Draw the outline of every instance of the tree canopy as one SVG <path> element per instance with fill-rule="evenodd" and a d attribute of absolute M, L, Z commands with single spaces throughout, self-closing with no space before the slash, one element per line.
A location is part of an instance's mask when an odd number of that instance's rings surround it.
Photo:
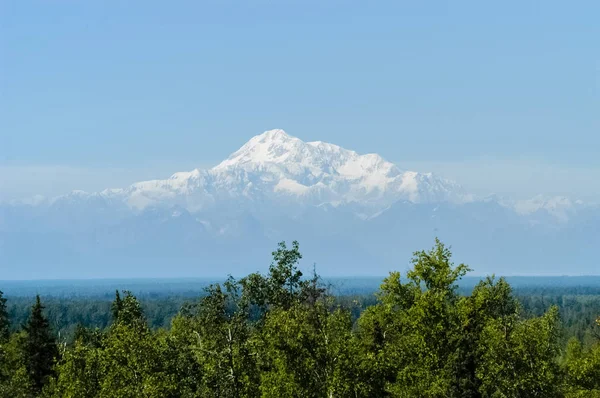
<path fill-rule="evenodd" d="M 30 310 L 28 319 L 21 329 L 10 325 L 5 299 L 0 292 L 0 396 L 24 397 L 276 397 L 600 397 L 600 345 L 597 337 L 583 340 L 575 336 L 565 345 L 564 329 L 557 305 L 534 314 L 532 304 L 518 299 L 505 279 L 492 276 L 482 279 L 468 295 L 459 293 L 458 282 L 471 269 L 463 264 L 454 265 L 450 249 L 437 239 L 431 250 L 415 252 L 408 273 L 392 272 L 383 280 L 377 295 L 362 307 L 357 299 L 342 300 L 332 295 L 316 274 L 304 276 L 298 266 L 302 257 L 298 241 L 289 247 L 282 241 L 273 253 L 273 262 L 266 274 L 254 273 L 240 279 L 230 277 L 223 283 L 212 284 L 196 302 L 183 306 L 168 328 L 151 328 L 141 302 L 129 291 L 116 292 L 113 304 L 105 307 L 111 319 L 103 328 L 76 324 L 72 341 L 59 340 L 50 325 L 39 295 Z"/>

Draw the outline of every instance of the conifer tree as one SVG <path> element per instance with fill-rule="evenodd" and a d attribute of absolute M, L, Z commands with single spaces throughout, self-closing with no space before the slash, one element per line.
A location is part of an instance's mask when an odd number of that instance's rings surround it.
<path fill-rule="evenodd" d="M 40 391 L 48 378 L 53 372 L 53 367 L 58 355 L 58 349 L 56 340 L 52 333 L 48 319 L 43 315 L 43 308 L 39 295 L 36 298 L 36 302 L 32 307 L 30 316 L 28 321 L 24 328 L 26 334 L 26 338 L 24 344 L 24 351 L 26 355 L 26 367 L 33 383 L 33 387 L 35 391 Z"/>
<path fill-rule="evenodd" d="M 140 304 L 136 297 L 129 291 L 126 290 L 122 292 L 126 295 L 122 299 L 118 292 L 112 306 L 114 319 L 113 320 L 114 324 L 121 323 L 132 326 L 135 324 L 142 324 L 146 327 L 146 321 Z"/>
<path fill-rule="evenodd" d="M 113 322 L 116 322 L 119 317 L 119 314 L 123 306 L 119 291 L 117 290 L 116 289 L 115 298 L 115 299 L 112 304 L 111 309 Z"/>
<path fill-rule="evenodd" d="M 3 293 L 4 292 L 0 291 L 0 342 L 6 342 L 9 337 L 9 329 L 10 325 L 6 303 L 7 299 L 3 297 Z"/>

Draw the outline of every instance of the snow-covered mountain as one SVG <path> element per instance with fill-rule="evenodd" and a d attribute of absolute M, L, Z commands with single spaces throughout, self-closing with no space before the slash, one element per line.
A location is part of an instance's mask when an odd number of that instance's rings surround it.
<path fill-rule="evenodd" d="M 169 179 L 139 182 L 125 189 L 112 189 L 88 196 L 98 195 L 113 200 L 123 200 L 129 207 L 139 210 L 153 206 L 181 206 L 192 212 L 196 212 L 208 209 L 223 201 L 243 199 L 253 201 L 269 201 L 307 205 L 356 203 L 377 213 L 400 199 L 418 203 L 443 202 L 462 203 L 474 200 L 458 184 L 428 173 L 400 170 L 397 166 L 374 154 L 362 155 L 329 143 L 319 142 L 305 142 L 278 129 L 255 136 L 213 169 L 174 173 Z M 76 192 L 67 196 L 80 196 L 86 193 Z"/>
<path fill-rule="evenodd" d="M 509 253 L 523 261 L 534 253 L 544 253 L 542 257 L 532 256 L 530 261 L 542 261 L 549 268 L 536 273 L 572 272 L 573 250 L 586 256 L 580 249 L 598 238 L 593 232 L 600 223 L 598 208 L 571 199 L 538 197 L 523 202 L 494 197 L 476 198 L 456 183 L 432 174 L 403 170 L 375 154 L 361 154 L 324 142 L 305 142 L 280 130 L 270 130 L 253 138 L 212 169 L 175 173 L 169 179 L 138 182 L 126 188 L 109 189 L 95 193 L 77 191 L 52 199 L 39 198 L 0 206 L 0 264 L 19 277 L 67 276 L 177 276 L 215 274 L 214 266 L 220 266 L 217 273 L 252 271 L 268 263 L 268 253 L 278 240 L 298 239 L 308 247 L 310 259 L 329 263 L 326 274 L 346 274 L 383 273 L 408 258 L 411 251 L 429 246 L 435 236 L 440 236 L 482 264 L 471 264 L 479 272 L 535 273 L 537 264 L 511 264 Z M 66 268 L 53 271 L 44 265 Z"/>

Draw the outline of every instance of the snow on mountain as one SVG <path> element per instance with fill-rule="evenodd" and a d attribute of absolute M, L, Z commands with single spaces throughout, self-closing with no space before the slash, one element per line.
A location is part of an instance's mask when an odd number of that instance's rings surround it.
<path fill-rule="evenodd" d="M 322 262 L 327 269 L 345 275 L 371 273 L 384 274 L 409 257 L 413 250 L 428 247 L 436 236 L 447 241 L 481 272 L 535 272 L 539 264 L 544 264 L 543 273 L 571 271 L 587 272 L 600 242 L 600 208 L 562 197 L 538 197 L 520 202 L 496 196 L 475 199 L 457 184 L 432 174 L 403 170 L 375 154 L 361 154 L 324 142 L 305 142 L 280 130 L 270 130 L 253 138 L 212 169 L 175 173 L 169 179 L 139 182 L 122 189 L 109 189 L 94 193 L 76 191 L 54 198 L 38 197 L 16 203 L 0 204 L 0 264 L 11 264 L 12 277 L 86 277 L 203 275 L 230 272 L 240 275 L 257 270 L 255 266 L 269 262 L 264 257 L 277 241 L 298 239 L 306 249 L 307 260 Z"/>
<path fill-rule="evenodd" d="M 582 201 L 578 200 L 574 201 L 564 196 L 558 196 L 550 197 L 542 195 L 538 195 L 530 199 L 514 201 L 513 206 L 514 210 L 519 214 L 525 216 L 530 216 L 541 213 L 547 213 L 555 219 L 561 222 L 567 222 L 572 214 L 586 205 Z"/>
<path fill-rule="evenodd" d="M 530 214 L 540 210 L 546 210 L 552 212 L 563 212 L 583 204 L 581 201 L 573 201 L 566 197 L 562 196 L 548 197 L 541 194 L 530 199 L 516 201 L 514 206 L 518 213 L 523 214 Z"/>
<path fill-rule="evenodd" d="M 302 204 L 319 205 L 324 203 L 357 202 L 378 211 L 399 200 L 408 200 L 415 203 L 445 201 L 457 203 L 473 200 L 459 185 L 434 175 L 401 170 L 375 153 L 362 155 L 329 143 L 319 142 L 306 142 L 287 134 L 284 130 L 277 129 L 265 132 L 252 138 L 238 150 L 212 169 L 175 173 L 169 179 L 139 182 L 124 190 L 109 191 L 112 197 L 121 195 L 123 199 L 130 207 L 140 210 L 152 205 L 180 205 L 193 212 L 208 208 L 220 201 L 242 198 L 251 200 L 292 201 Z"/>
<path fill-rule="evenodd" d="M 239 202 L 321 206 L 330 205 L 335 207 L 346 206 L 355 210 L 355 214 L 369 219 L 400 200 L 415 203 L 441 203 L 464 204 L 476 201 L 495 202 L 523 216 L 530 217 L 535 215 L 546 214 L 561 222 L 567 221 L 572 213 L 585 204 L 562 197 L 537 196 L 527 200 L 513 200 L 493 195 L 485 198 L 476 198 L 468 193 L 458 184 L 430 173 L 422 173 L 400 169 L 377 154 L 361 154 L 323 141 L 305 142 L 278 128 L 255 136 L 215 167 L 207 170 L 196 169 L 188 172 L 177 172 L 167 179 L 137 182 L 124 189 L 109 189 L 96 193 L 76 191 L 54 198 L 37 197 L 11 204 L 36 206 L 80 202 L 97 202 L 120 203 L 138 211 L 157 206 L 166 207 L 179 206 L 193 213 L 213 208 L 227 202 Z"/>

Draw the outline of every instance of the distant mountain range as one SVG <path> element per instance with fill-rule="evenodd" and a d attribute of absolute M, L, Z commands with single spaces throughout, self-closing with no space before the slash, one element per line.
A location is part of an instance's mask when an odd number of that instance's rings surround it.
<path fill-rule="evenodd" d="M 278 241 L 298 239 L 305 255 L 304 266 L 311 268 L 316 261 L 318 272 L 327 275 L 382 275 L 393 269 L 405 270 L 412 251 L 430 247 L 436 235 L 453 247 L 457 261 L 466 262 L 479 274 L 599 274 L 595 251 L 600 242 L 600 206 L 562 197 L 536 197 L 524 202 L 491 196 L 478 197 L 467 192 L 458 184 L 433 174 L 402 170 L 376 154 L 363 155 L 325 142 L 305 142 L 280 130 L 272 130 L 254 137 L 213 169 L 174 173 L 169 179 L 138 182 L 125 189 L 110 189 L 94 193 L 76 191 L 54 198 L 39 198 L 0 204 L 0 279 L 119 277 L 219 277 L 229 273 L 239 275 L 266 268 L 270 260 L 269 254 Z"/>

